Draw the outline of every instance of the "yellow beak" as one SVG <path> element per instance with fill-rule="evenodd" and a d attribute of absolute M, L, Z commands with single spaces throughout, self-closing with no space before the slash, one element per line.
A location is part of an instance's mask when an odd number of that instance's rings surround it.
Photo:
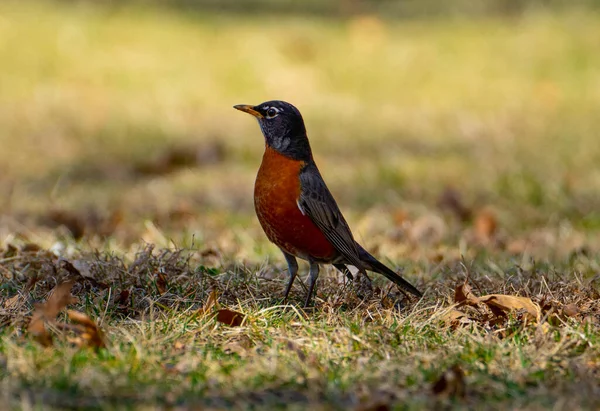
<path fill-rule="evenodd" d="M 254 106 L 250 105 L 235 105 L 234 108 L 241 111 L 248 113 L 258 118 L 263 118 L 263 115 L 259 112 L 254 109 Z"/>

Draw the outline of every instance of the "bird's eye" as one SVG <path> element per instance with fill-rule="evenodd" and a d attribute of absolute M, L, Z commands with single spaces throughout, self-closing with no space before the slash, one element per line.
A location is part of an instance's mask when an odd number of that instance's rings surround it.
<path fill-rule="evenodd" d="M 278 113 L 278 110 L 274 108 L 270 107 L 266 112 L 266 114 L 267 118 L 271 118 L 275 117 Z"/>

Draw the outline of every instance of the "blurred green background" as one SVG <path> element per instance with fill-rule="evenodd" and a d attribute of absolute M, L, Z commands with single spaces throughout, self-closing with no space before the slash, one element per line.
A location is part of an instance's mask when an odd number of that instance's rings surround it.
<path fill-rule="evenodd" d="M 143 239 L 166 244 L 213 243 L 223 247 L 235 242 L 235 252 L 263 252 L 266 242 L 253 215 L 252 186 L 264 145 L 258 126 L 252 119 L 232 109 L 234 104 L 283 99 L 296 105 L 303 113 L 319 167 L 358 236 L 372 246 L 378 236 L 403 238 L 403 227 L 420 223 L 439 234 L 437 241 L 455 246 L 469 228 L 469 214 L 461 220 L 461 206 L 474 215 L 491 207 L 500 232 L 512 238 L 537 230 L 554 238 L 543 243 L 556 246 L 576 235 L 576 245 L 597 248 L 600 219 L 600 19 L 597 2 L 520 1 L 305 1 L 4 1 L 0 5 L 0 200 L 2 240 L 16 235 L 39 242 L 53 243 L 58 225 L 67 226 L 71 233 L 105 245 L 107 237 L 123 247 Z"/>

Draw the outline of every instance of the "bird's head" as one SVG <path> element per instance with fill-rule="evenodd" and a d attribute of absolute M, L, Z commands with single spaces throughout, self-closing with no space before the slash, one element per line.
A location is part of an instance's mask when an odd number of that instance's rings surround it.
<path fill-rule="evenodd" d="M 312 156 L 303 119 L 298 109 L 293 105 L 283 101 L 275 100 L 265 102 L 255 106 L 249 105 L 235 105 L 234 108 L 252 115 L 257 119 L 263 133 L 267 145 L 273 149 L 286 156 L 299 160 L 309 160 Z"/>

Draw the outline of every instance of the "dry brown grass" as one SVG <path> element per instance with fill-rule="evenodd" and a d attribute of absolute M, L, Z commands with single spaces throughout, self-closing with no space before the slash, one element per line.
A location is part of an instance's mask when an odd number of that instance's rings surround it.
<path fill-rule="evenodd" d="M 289 18 L 267 20 L 125 8 L 112 11 L 87 3 L 72 8 L 44 3 L 2 2 L 0 9 L 0 76 L 4 79 L 0 96 L 0 355 L 1 401 L 16 408 L 222 408 L 411 409 L 434 408 L 593 409 L 599 406 L 598 376 L 600 240 L 598 146 L 600 91 L 598 14 L 573 10 L 560 14 L 538 11 L 506 18 L 394 21 L 364 15 L 336 21 Z M 287 305 L 280 298 L 287 276 L 283 259 L 262 233 L 251 208 L 252 184 L 263 144 L 256 125 L 230 108 L 235 103 L 254 103 L 280 97 L 297 104 L 304 114 L 319 166 L 360 242 L 426 293 L 423 301 L 409 301 L 377 276 L 375 292 L 365 300 L 333 270 L 322 270 L 314 310 L 299 309 L 305 289 L 297 282 Z M 55 338 L 46 349 L 25 333 L 36 303 L 47 300 L 52 289 L 68 279 L 76 281 L 71 292 L 79 301 L 67 307 L 87 314 L 104 332 L 105 349 L 82 348 L 64 311 L 44 328 Z M 500 318 L 485 307 L 455 307 L 455 287 L 467 279 L 476 295 L 501 294 L 525 297 L 541 308 L 541 320 L 531 321 L 518 310 Z M 210 295 L 218 295 L 219 307 L 243 313 L 244 324 L 231 328 L 214 319 L 215 308 L 205 309 Z"/>

